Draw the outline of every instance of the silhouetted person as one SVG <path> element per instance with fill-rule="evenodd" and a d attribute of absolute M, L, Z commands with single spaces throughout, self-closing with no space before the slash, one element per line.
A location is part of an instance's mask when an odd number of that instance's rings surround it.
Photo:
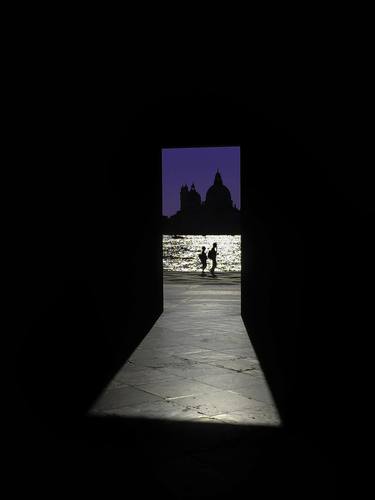
<path fill-rule="evenodd" d="M 217 243 L 215 242 L 212 247 L 208 253 L 208 258 L 212 260 L 212 266 L 210 270 L 211 275 L 214 276 L 215 276 L 214 271 L 217 266 L 217 260 L 216 262 L 217 252 Z"/>
<path fill-rule="evenodd" d="M 205 274 L 204 270 L 206 269 L 207 265 L 207 256 L 205 252 L 206 248 L 205 246 L 202 246 L 202 253 L 199 254 L 199 257 L 202 264 L 202 271 L 201 275 L 204 276 Z"/>

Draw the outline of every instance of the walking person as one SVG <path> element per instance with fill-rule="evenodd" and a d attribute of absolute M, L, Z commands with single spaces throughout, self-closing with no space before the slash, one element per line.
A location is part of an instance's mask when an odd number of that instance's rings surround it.
<path fill-rule="evenodd" d="M 217 260 L 216 262 L 217 254 L 217 243 L 215 242 L 212 247 L 208 253 L 208 258 L 212 260 L 212 265 L 210 271 L 210 272 L 213 277 L 217 276 L 214 274 L 215 269 L 217 266 Z"/>
<path fill-rule="evenodd" d="M 202 253 L 199 254 L 199 258 L 202 264 L 202 271 L 201 276 L 205 276 L 205 272 L 204 272 L 207 266 L 207 254 L 205 253 L 206 247 L 204 246 L 202 246 Z"/>

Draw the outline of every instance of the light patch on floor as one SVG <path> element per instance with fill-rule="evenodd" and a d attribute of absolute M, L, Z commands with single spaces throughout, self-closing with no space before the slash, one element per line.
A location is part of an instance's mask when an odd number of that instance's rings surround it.
<path fill-rule="evenodd" d="M 280 426 L 281 422 L 277 409 L 240 315 L 240 279 L 232 273 L 227 279 L 224 274 L 202 286 L 195 275 L 190 284 L 186 276 L 183 280 L 170 273 L 166 273 L 164 281 L 164 311 L 152 329 L 99 398 L 91 410 L 91 415 L 109 415 L 203 422 Z"/>

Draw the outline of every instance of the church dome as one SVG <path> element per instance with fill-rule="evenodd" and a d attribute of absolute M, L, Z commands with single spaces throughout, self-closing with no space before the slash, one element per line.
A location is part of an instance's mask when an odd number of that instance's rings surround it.
<path fill-rule="evenodd" d="M 229 189 L 223 184 L 221 176 L 218 171 L 215 176 L 214 184 L 209 188 L 206 194 L 206 201 L 205 206 L 209 209 L 224 209 L 233 207 L 231 196 Z"/>

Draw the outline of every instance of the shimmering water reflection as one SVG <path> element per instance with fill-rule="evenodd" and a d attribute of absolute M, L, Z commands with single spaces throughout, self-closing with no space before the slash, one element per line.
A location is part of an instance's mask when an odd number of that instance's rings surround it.
<path fill-rule="evenodd" d="M 198 235 L 184 235 L 176 237 L 169 235 L 163 235 L 163 264 L 164 270 L 189 272 L 199 270 L 201 265 L 198 255 L 201 251 L 202 246 L 206 246 L 206 254 L 211 247 L 213 243 L 217 242 L 217 272 L 237 272 L 241 271 L 241 235 L 208 235 L 204 236 Z M 212 261 L 208 260 L 207 263 L 209 268 Z"/>

